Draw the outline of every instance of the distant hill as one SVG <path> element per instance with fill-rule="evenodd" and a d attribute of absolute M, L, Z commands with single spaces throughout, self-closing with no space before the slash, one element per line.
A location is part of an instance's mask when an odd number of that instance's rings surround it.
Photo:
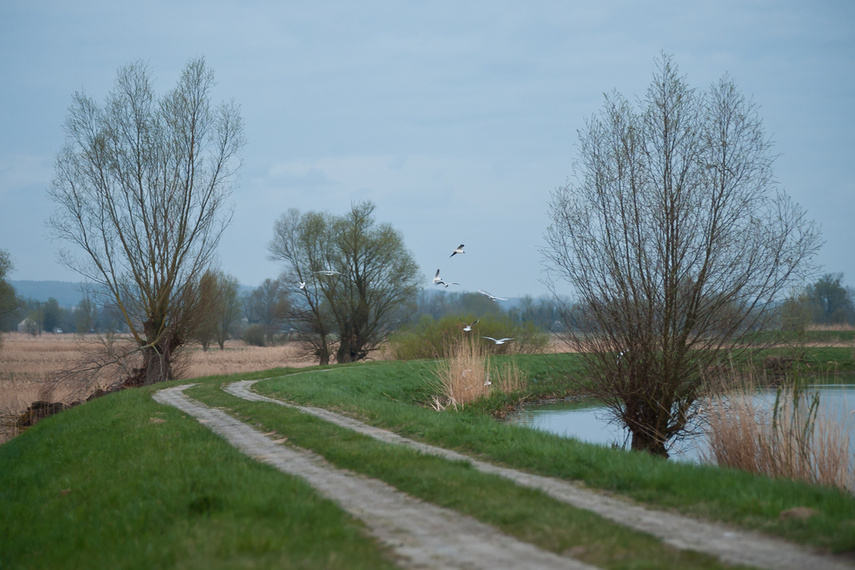
<path fill-rule="evenodd" d="M 83 283 L 78 282 L 10 280 L 8 281 L 14 288 L 17 296 L 24 299 L 31 299 L 42 302 L 46 302 L 51 297 L 55 298 L 61 307 L 70 308 L 75 306 L 83 299 L 82 289 Z"/>
<path fill-rule="evenodd" d="M 45 302 L 51 297 L 55 298 L 61 307 L 70 308 L 77 306 L 83 297 L 82 289 L 85 283 L 79 282 L 45 281 L 17 280 L 8 280 L 14 288 L 17 296 L 24 299 L 32 299 L 36 301 Z M 241 285 L 239 289 L 241 294 L 250 294 L 253 288 Z"/>

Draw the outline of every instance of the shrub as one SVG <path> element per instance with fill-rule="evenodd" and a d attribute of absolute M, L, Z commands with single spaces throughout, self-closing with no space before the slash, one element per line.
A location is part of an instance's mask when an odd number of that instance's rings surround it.
<path fill-rule="evenodd" d="M 462 339 L 471 338 L 483 344 L 488 354 L 528 354 L 541 352 L 548 345 L 549 335 L 530 323 L 515 324 L 508 317 L 490 315 L 481 317 L 468 333 L 463 330 L 464 325 L 473 323 L 476 319 L 472 315 L 458 316 L 449 316 L 436 320 L 429 315 L 423 315 L 419 322 L 393 335 L 389 341 L 391 358 L 402 360 L 433 358 L 443 358 L 447 356 L 448 347 L 455 347 Z M 490 340 L 481 340 L 487 336 L 498 338 L 510 337 L 514 340 L 501 345 L 494 345 Z"/>
<path fill-rule="evenodd" d="M 244 332 L 241 339 L 247 344 L 251 346 L 257 346 L 262 347 L 266 346 L 266 327 L 262 325 L 256 324 L 248 327 Z"/>

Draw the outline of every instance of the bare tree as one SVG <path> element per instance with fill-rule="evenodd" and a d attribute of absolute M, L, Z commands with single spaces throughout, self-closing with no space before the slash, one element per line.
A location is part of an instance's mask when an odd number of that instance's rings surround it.
<path fill-rule="evenodd" d="M 333 321 L 321 282 L 328 281 L 326 289 L 329 290 L 335 286 L 336 273 L 324 274 L 318 271 L 325 271 L 331 266 L 332 260 L 330 256 L 332 252 L 331 236 L 332 216 L 323 213 L 309 212 L 302 215 L 298 210 L 291 208 L 275 222 L 274 237 L 268 247 L 272 259 L 286 264 L 281 279 L 290 292 L 291 304 L 287 320 L 296 328 L 299 340 L 317 357 L 321 365 L 329 364 L 333 348 L 332 343 Z"/>
<path fill-rule="evenodd" d="M 369 201 L 352 205 L 347 215 L 338 217 L 312 212 L 301 215 L 292 209 L 276 222 L 273 240 L 269 246 L 272 259 L 286 263 L 282 279 L 293 283 L 295 299 L 293 303 L 292 321 L 298 324 L 301 337 L 312 346 L 322 363 L 330 362 L 332 335 L 337 339 L 336 362 L 349 362 L 363 359 L 383 341 L 397 324 L 405 320 L 415 309 L 419 272 L 399 233 L 388 224 L 376 224 L 373 216 L 374 204 Z"/>
<path fill-rule="evenodd" d="M 580 158 L 575 170 L 577 181 L 555 190 L 550 205 L 551 220 L 543 252 L 552 275 L 571 284 L 578 303 L 565 313 L 569 342 L 584 356 L 595 394 L 632 434 L 632 448 L 667 457 L 669 441 L 685 433 L 702 390 L 704 375 L 725 351 L 735 347 L 741 333 L 762 323 L 773 300 L 807 269 L 820 244 L 819 232 L 796 204 L 777 188 L 772 173 L 773 155 L 755 105 L 744 98 L 726 76 L 703 94 L 689 88 L 669 56 L 663 55 L 646 95 L 635 107 L 617 93 L 607 96 L 601 113 L 589 120 L 580 135 Z"/>
<path fill-rule="evenodd" d="M 75 93 L 65 125 L 67 140 L 55 161 L 55 176 L 49 193 L 57 207 L 48 224 L 55 236 L 73 245 L 80 255 L 62 251 L 63 262 L 108 295 L 110 303 L 117 305 L 144 359 L 135 383 L 146 384 L 171 379 L 173 354 L 189 337 L 199 315 L 194 309 L 199 299 L 199 279 L 211 264 L 220 236 L 232 217 L 226 203 L 239 162 L 238 153 L 245 141 L 238 107 L 232 102 L 212 107 L 209 96 L 215 79 L 202 58 L 188 61 L 175 88 L 159 99 L 154 94 L 150 70 L 138 61 L 119 70 L 114 88 L 102 107 L 82 93 Z"/>

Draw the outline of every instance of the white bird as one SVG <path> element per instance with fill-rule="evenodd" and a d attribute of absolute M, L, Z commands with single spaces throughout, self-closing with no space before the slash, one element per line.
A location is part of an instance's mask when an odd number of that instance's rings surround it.
<path fill-rule="evenodd" d="M 318 271 L 313 272 L 315 273 L 325 275 L 327 276 L 340 275 L 341 273 L 337 271 L 331 270 L 320 270 Z"/>
<path fill-rule="evenodd" d="M 464 244 L 459 244 L 458 248 L 454 249 L 452 254 L 449 256 L 452 257 L 456 254 L 464 254 L 463 247 L 464 249 Z"/>
<path fill-rule="evenodd" d="M 505 298 L 503 298 L 495 296 L 483 290 L 479 289 L 477 292 L 488 297 L 489 298 L 494 301 L 497 300 L 508 300 Z"/>
<path fill-rule="evenodd" d="M 305 290 L 306 288 L 306 282 L 298 282 L 299 289 L 301 290 Z"/>
<path fill-rule="evenodd" d="M 505 343 L 507 341 L 513 340 L 513 338 L 512 337 L 508 337 L 500 339 L 496 339 L 492 337 L 486 336 L 482 337 L 493 341 L 496 345 L 501 345 Z"/>
<path fill-rule="evenodd" d="M 464 328 L 463 326 L 463 331 L 465 332 L 469 332 L 471 331 L 473 326 L 478 322 L 480 321 L 476 320 L 470 324 L 465 324 Z"/>
<path fill-rule="evenodd" d="M 443 285 L 447 288 L 450 285 L 459 285 L 459 283 L 455 282 L 453 282 L 447 283 L 443 281 L 439 275 L 440 271 L 438 268 L 436 275 L 433 279 L 433 283 L 437 285 Z"/>

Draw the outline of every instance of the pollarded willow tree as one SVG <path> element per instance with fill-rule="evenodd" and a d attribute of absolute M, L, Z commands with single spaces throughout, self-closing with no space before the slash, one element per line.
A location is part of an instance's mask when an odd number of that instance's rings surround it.
<path fill-rule="evenodd" d="M 726 76 L 703 93 L 690 88 L 669 56 L 663 55 L 645 96 L 635 106 L 618 94 L 607 96 L 601 113 L 589 120 L 580 135 L 580 156 L 575 171 L 576 181 L 554 191 L 550 205 L 551 222 L 546 235 L 545 260 L 552 275 L 572 285 L 577 301 L 565 314 L 569 343 L 584 356 L 595 395 L 631 433 L 631 448 L 667 457 L 670 442 L 686 433 L 705 385 L 705 377 L 726 351 L 735 348 L 742 333 L 761 324 L 776 297 L 807 269 L 820 244 L 819 231 L 802 210 L 777 188 L 772 171 L 774 157 L 755 105 L 746 99 Z"/>
<path fill-rule="evenodd" d="M 369 201 L 352 205 L 346 215 L 338 216 L 315 212 L 300 213 L 292 208 L 275 223 L 274 237 L 268 247 L 272 259 L 284 263 L 283 278 L 292 284 L 293 298 L 289 317 L 303 341 L 310 346 L 322 364 L 329 363 L 334 348 L 337 363 L 350 362 L 364 359 L 385 340 L 395 327 L 413 313 L 420 279 L 418 267 L 404 245 L 401 235 L 390 224 L 377 224 L 373 216 L 374 204 Z"/>
<path fill-rule="evenodd" d="M 172 378 L 173 353 L 189 338 L 199 319 L 200 278 L 211 265 L 220 237 L 231 217 L 227 202 L 239 163 L 238 153 L 245 141 L 239 109 L 232 101 L 213 106 L 210 99 L 215 77 L 201 58 L 188 61 L 175 88 L 158 99 L 148 67 L 138 62 L 119 69 L 115 85 L 102 106 L 80 92 L 74 95 L 65 125 L 66 143 L 55 160 L 55 176 L 49 193 L 57 208 L 48 223 L 55 236 L 71 244 L 76 250 L 61 252 L 64 263 L 109 297 L 108 302 L 117 307 L 143 356 L 143 366 L 131 383 L 148 384 Z"/>

